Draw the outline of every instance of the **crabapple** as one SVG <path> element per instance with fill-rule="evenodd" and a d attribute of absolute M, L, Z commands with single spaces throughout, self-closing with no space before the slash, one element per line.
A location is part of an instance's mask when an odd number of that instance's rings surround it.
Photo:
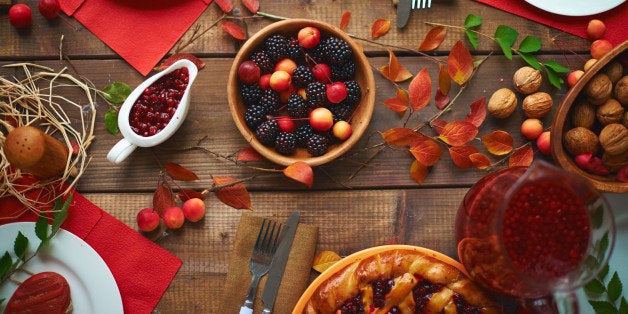
<path fill-rule="evenodd" d="M 58 17 L 60 10 L 60 5 L 58 0 L 40 0 L 39 4 L 38 5 L 38 9 L 42 16 L 43 16 L 47 19 L 54 19 Z"/>
<path fill-rule="evenodd" d="M 318 107 L 310 112 L 309 121 L 310 119 L 310 124 L 314 130 L 321 131 L 326 131 L 330 129 L 333 125 L 333 116 L 332 112 L 328 109 L 323 107 Z"/>
<path fill-rule="evenodd" d="M 323 83 L 330 83 L 331 73 L 331 69 L 328 64 L 321 63 L 317 63 L 319 64 L 314 65 L 311 70 L 313 74 L 316 81 Z"/>
<path fill-rule="evenodd" d="M 314 27 L 309 26 L 303 28 L 298 32 L 297 37 L 300 45 L 305 48 L 309 49 L 313 48 L 319 44 L 320 40 L 320 33 L 319 29 Z"/>
<path fill-rule="evenodd" d="M 297 127 L 297 126 L 293 119 L 288 116 L 280 116 L 276 118 L 280 131 L 283 132 L 291 133 L 295 131 Z"/>
<path fill-rule="evenodd" d="M 169 207 L 164 210 L 162 217 L 165 224 L 168 228 L 173 229 L 177 229 L 182 227 L 184 222 L 184 214 L 181 208 L 176 206 L 172 206 L 174 207 Z"/>
<path fill-rule="evenodd" d="M 584 73 L 584 71 L 580 70 L 577 70 L 570 72 L 567 77 L 567 82 L 570 87 L 573 87 L 582 76 Z"/>
<path fill-rule="evenodd" d="M 603 39 L 597 39 L 599 40 L 595 40 L 591 45 L 590 50 L 591 57 L 595 59 L 599 59 L 605 55 L 614 48 L 611 42 L 607 40 Z"/>
<path fill-rule="evenodd" d="M 274 69 L 275 73 L 277 71 L 284 71 L 291 75 L 292 75 L 297 66 L 295 62 L 292 60 L 288 58 L 284 58 L 284 59 L 278 61 L 275 66 Z"/>
<path fill-rule="evenodd" d="M 291 77 L 289 73 L 285 71 L 281 70 L 280 71 L 276 71 L 271 75 L 269 83 L 271 88 L 276 91 L 279 92 L 286 90 L 291 87 Z"/>
<path fill-rule="evenodd" d="M 331 84 L 326 85 L 326 95 L 328 100 L 332 103 L 337 104 L 341 102 L 347 97 L 347 92 L 348 94 L 346 87 L 344 83 L 339 81 Z"/>
<path fill-rule="evenodd" d="M 261 75 L 261 76 L 258 83 L 261 89 L 264 90 L 270 88 L 270 79 L 272 74 L 268 73 L 268 74 Z"/>
<path fill-rule="evenodd" d="M 14 4 L 9 10 L 9 20 L 11 24 L 16 28 L 23 28 L 27 27 L 31 24 L 32 20 L 31 10 L 29 6 L 25 4 Z"/>
<path fill-rule="evenodd" d="M 594 40 L 602 38 L 605 32 L 606 28 L 605 24 L 601 21 L 597 19 L 592 19 L 594 20 L 590 20 L 587 26 L 586 33 L 589 38 Z"/>
<path fill-rule="evenodd" d="M 521 126 L 521 132 L 528 140 L 532 140 L 536 139 L 540 136 L 543 131 L 543 127 L 542 123 L 539 119 L 533 118 L 529 118 L 525 120 L 524 120 Z"/>
<path fill-rule="evenodd" d="M 550 135 L 550 131 L 546 131 L 540 134 L 536 141 L 537 146 L 541 152 L 542 153 L 546 155 L 550 155 L 551 154 Z"/>
<path fill-rule="evenodd" d="M 152 208 L 144 208 L 139 211 L 136 217 L 136 221 L 139 229 L 145 232 L 151 232 L 157 228 L 160 222 L 160 218 L 157 212 Z"/>
<path fill-rule="evenodd" d="M 597 59 L 588 59 L 583 66 L 583 70 L 586 71 L 592 67 L 597 61 Z"/>
<path fill-rule="evenodd" d="M 202 219 L 205 215 L 206 204 L 201 199 L 197 198 L 191 198 L 184 202 L 182 208 L 183 214 L 187 220 L 192 222 L 196 222 Z"/>
<path fill-rule="evenodd" d="M 261 74 L 261 70 L 255 62 L 251 61 L 244 61 L 239 65 L 238 70 L 238 76 L 240 80 L 245 83 L 249 84 L 257 82 L 260 78 Z"/>
<path fill-rule="evenodd" d="M 352 127 L 347 121 L 341 120 L 334 123 L 333 128 L 333 133 L 335 137 L 341 140 L 345 140 L 349 138 L 351 136 L 352 132 Z"/>

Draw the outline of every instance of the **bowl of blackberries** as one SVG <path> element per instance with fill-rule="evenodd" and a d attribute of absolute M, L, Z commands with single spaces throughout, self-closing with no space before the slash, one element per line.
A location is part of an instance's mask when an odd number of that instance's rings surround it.
<path fill-rule="evenodd" d="M 353 147 L 368 127 L 374 107 L 375 91 L 373 74 L 369 63 L 360 46 L 338 28 L 320 21 L 303 19 L 289 19 L 266 26 L 246 41 L 239 51 L 230 70 L 228 85 L 228 100 L 234 122 L 245 139 L 259 153 L 272 162 L 286 166 L 302 160 L 312 166 L 321 165 L 337 158 Z"/>

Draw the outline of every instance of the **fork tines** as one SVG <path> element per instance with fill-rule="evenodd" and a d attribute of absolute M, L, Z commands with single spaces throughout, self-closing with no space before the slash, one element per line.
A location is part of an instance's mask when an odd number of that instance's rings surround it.
<path fill-rule="evenodd" d="M 427 8 L 431 8 L 431 0 L 412 0 L 412 9 L 421 9 L 421 8 L 425 9 Z"/>
<path fill-rule="evenodd" d="M 259 254 L 272 255 L 276 250 L 278 243 L 279 235 L 282 228 L 282 224 L 270 220 L 264 219 L 261 227 L 258 234 L 254 248 L 254 252 Z"/>

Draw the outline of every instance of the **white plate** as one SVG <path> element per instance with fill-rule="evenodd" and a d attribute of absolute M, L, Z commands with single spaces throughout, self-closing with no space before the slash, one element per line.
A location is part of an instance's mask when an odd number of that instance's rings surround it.
<path fill-rule="evenodd" d="M 48 245 L 23 267 L 34 273 L 49 271 L 56 272 L 64 276 L 70 287 L 73 309 L 73 313 L 123 313 L 122 301 L 119 290 L 111 272 L 105 263 L 95 250 L 81 239 L 68 231 L 60 229 Z M 35 222 L 19 222 L 0 226 L 0 255 L 7 251 L 13 255 L 13 243 L 19 231 L 30 240 L 27 256 L 31 255 L 40 243 L 34 231 Z M 0 298 L 6 298 L 5 305 L 18 286 L 12 282 L 6 281 L 0 288 Z M 19 271 L 13 277 L 23 282 L 29 274 Z"/>
<path fill-rule="evenodd" d="M 585 16 L 600 13 L 612 9 L 626 1 L 624 0 L 598 0 L 594 1 L 588 0 L 524 0 L 528 3 L 540 9 L 556 14 L 568 16 Z"/>

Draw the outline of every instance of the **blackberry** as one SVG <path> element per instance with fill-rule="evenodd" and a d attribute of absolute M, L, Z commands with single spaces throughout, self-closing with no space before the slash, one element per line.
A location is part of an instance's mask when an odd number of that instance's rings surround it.
<path fill-rule="evenodd" d="M 276 139 L 279 133 L 279 125 L 275 119 L 270 119 L 265 121 L 257 127 L 256 132 L 256 137 L 262 144 L 267 145 L 274 145 Z"/>
<path fill-rule="evenodd" d="M 287 48 L 286 53 L 288 58 L 289 58 L 297 63 L 302 62 L 304 59 L 304 53 L 302 48 L 299 43 L 298 39 L 294 37 L 290 37 L 287 41 Z"/>
<path fill-rule="evenodd" d="M 309 113 L 309 108 L 306 102 L 303 97 L 298 94 L 292 94 L 287 101 L 287 105 L 288 115 L 293 118 L 304 118 L 308 117 Z"/>
<path fill-rule="evenodd" d="M 328 142 L 327 138 L 322 135 L 318 134 L 312 134 L 308 139 L 306 145 L 307 151 L 313 156 L 320 156 L 326 153 L 328 149 Z"/>
<path fill-rule="evenodd" d="M 356 66 L 354 62 L 350 60 L 341 65 L 332 66 L 331 71 L 332 81 L 346 81 L 351 80 L 355 77 Z"/>
<path fill-rule="evenodd" d="M 297 137 L 295 134 L 286 132 L 280 132 L 277 137 L 275 141 L 275 147 L 276 151 L 283 155 L 291 155 L 295 153 L 297 147 L 296 140 L 297 142 Z"/>
<path fill-rule="evenodd" d="M 324 106 L 327 104 L 326 85 L 320 82 L 313 82 L 308 84 L 305 90 L 306 94 L 306 98 L 308 105 L 312 108 Z"/>
<path fill-rule="evenodd" d="M 348 61 L 351 57 L 352 52 L 350 47 L 347 42 L 343 40 L 336 37 L 331 36 L 326 39 L 321 43 L 323 48 L 324 53 L 328 59 L 329 65 L 339 65 L 343 64 Z"/>
<path fill-rule="evenodd" d="M 268 54 L 274 61 L 278 61 L 286 57 L 288 48 L 288 42 L 287 38 L 283 35 L 279 34 L 274 34 L 267 38 L 266 39 L 263 44 L 264 48 Z"/>
<path fill-rule="evenodd" d="M 333 115 L 333 119 L 334 123 L 337 122 L 341 120 L 348 121 L 351 116 L 353 109 L 351 105 L 345 101 L 335 105 L 330 106 L 327 108 L 331 111 Z"/>
<path fill-rule="evenodd" d="M 262 50 L 259 50 L 255 52 L 250 56 L 250 60 L 257 64 L 260 68 L 262 73 L 272 73 L 274 69 L 274 64 L 271 58 L 266 52 Z"/>
<path fill-rule="evenodd" d="M 267 110 L 266 112 L 271 114 L 276 112 L 278 109 L 280 105 L 280 99 L 279 94 L 275 91 L 271 89 L 266 89 L 261 92 L 261 95 L 259 100 L 259 104 Z"/>
<path fill-rule="evenodd" d="M 310 69 L 307 66 L 303 65 L 299 65 L 294 69 L 292 77 L 292 84 L 293 84 L 295 88 L 304 88 L 310 83 L 314 80 L 314 76 Z"/>
<path fill-rule="evenodd" d="M 260 86 L 256 83 L 252 83 L 254 84 L 243 84 L 241 88 L 241 92 L 243 101 L 246 106 L 250 106 L 252 104 L 259 102 L 261 95 L 262 92 Z"/>
<path fill-rule="evenodd" d="M 308 122 L 300 126 L 296 129 L 295 133 L 297 137 L 297 141 L 296 142 L 298 147 L 306 147 L 308 139 L 314 134 L 315 134 L 315 131 Z"/>
<path fill-rule="evenodd" d="M 258 104 L 253 104 L 247 108 L 244 116 L 245 122 L 251 130 L 255 130 L 260 124 L 266 120 L 267 112 L 265 108 Z"/>
<path fill-rule="evenodd" d="M 320 42 L 318 45 L 308 51 L 307 54 L 312 60 L 307 60 L 308 59 L 306 56 L 306 60 L 309 62 L 314 61 L 314 63 L 327 63 L 328 58 L 327 57 L 324 47 L 323 47 Z"/>
<path fill-rule="evenodd" d="M 345 81 L 344 83 L 347 90 L 347 96 L 344 101 L 353 106 L 357 105 L 360 102 L 361 98 L 361 89 L 359 85 L 356 81 L 352 80 L 348 81 Z"/>

